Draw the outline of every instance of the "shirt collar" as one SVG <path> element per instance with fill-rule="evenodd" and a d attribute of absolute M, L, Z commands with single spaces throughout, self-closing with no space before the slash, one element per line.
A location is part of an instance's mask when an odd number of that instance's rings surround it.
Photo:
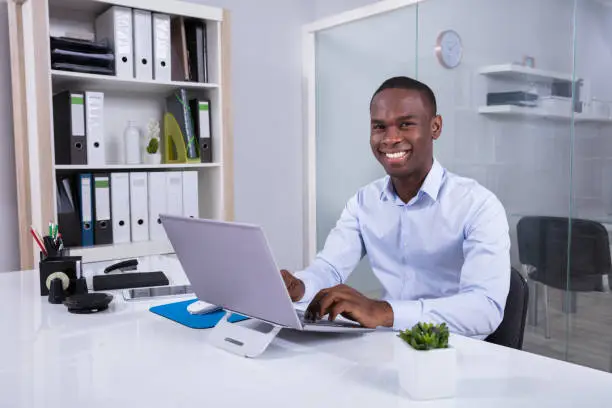
<path fill-rule="evenodd" d="M 436 202 L 442 183 L 445 170 L 435 158 L 434 159 L 433 164 L 430 170 L 416 196 L 420 196 L 421 192 L 426 194 Z M 397 196 L 394 189 L 390 176 L 386 177 L 385 185 L 381 193 L 380 198 L 382 200 L 394 200 Z"/>

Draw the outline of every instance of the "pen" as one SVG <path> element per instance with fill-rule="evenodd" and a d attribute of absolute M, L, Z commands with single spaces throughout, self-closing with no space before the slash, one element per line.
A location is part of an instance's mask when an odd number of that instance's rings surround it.
<path fill-rule="evenodd" d="M 48 253 L 42 242 L 42 240 L 40 237 L 40 236 L 34 228 L 35 227 L 31 226 L 30 231 L 35 241 L 45 256 L 48 256 Z"/>
<path fill-rule="evenodd" d="M 47 234 L 51 237 L 53 237 L 53 225 L 50 221 L 49 224 L 49 234 Z"/>

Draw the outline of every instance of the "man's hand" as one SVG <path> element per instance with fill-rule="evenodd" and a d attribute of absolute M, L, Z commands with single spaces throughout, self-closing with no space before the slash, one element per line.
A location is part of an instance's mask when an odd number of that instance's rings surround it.
<path fill-rule="evenodd" d="M 299 279 L 295 277 L 288 271 L 284 269 L 280 271 L 283 279 L 292 301 L 295 302 L 299 301 L 303 298 L 305 291 L 305 286 L 303 282 Z"/>
<path fill-rule="evenodd" d="M 344 285 L 338 285 L 334 287 L 322 290 L 316 295 L 306 310 L 305 318 L 312 320 L 317 320 L 329 313 L 329 320 L 332 321 L 339 315 L 343 316 L 359 323 L 364 327 L 373 328 L 380 326 L 392 327 L 394 318 L 391 306 L 386 302 L 369 299 L 351 287 Z"/>

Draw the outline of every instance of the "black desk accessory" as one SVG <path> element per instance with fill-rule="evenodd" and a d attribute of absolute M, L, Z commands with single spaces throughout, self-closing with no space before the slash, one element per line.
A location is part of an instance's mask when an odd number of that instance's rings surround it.
<path fill-rule="evenodd" d="M 62 284 L 63 290 L 67 296 L 75 293 L 78 278 L 82 275 L 82 257 L 78 256 L 45 256 L 41 254 L 41 258 L 39 265 L 40 296 L 48 296 L 52 281 L 57 278 Z"/>
<path fill-rule="evenodd" d="M 93 291 L 109 290 L 126 289 L 157 286 L 164 286 L 169 285 L 169 281 L 165 274 L 159 270 L 155 272 L 142 272 L 128 273 L 109 275 L 98 275 L 93 277 Z"/>
<path fill-rule="evenodd" d="M 113 299 L 112 295 L 104 293 L 92 293 L 86 294 L 76 294 L 67 298 L 63 303 L 67 308 L 70 313 L 81 314 L 88 314 L 100 312 L 106 310 Z"/>
<path fill-rule="evenodd" d="M 59 304 L 63 302 L 66 297 L 65 290 L 63 286 L 63 282 L 61 278 L 53 278 L 50 283 L 50 287 L 48 295 L 48 299 L 49 303 L 55 304 Z"/>
<path fill-rule="evenodd" d="M 104 273 L 106 274 L 112 272 L 116 270 L 123 272 L 123 271 L 136 270 L 138 265 L 138 260 L 136 259 L 130 259 L 132 260 L 127 260 L 119 262 L 109 266 L 109 267 L 105 268 Z"/>

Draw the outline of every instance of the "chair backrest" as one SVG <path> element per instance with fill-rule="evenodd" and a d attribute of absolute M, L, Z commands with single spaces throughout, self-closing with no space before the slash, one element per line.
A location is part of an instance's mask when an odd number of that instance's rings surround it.
<path fill-rule="evenodd" d="M 537 280 L 545 284 L 562 289 L 567 288 L 568 272 L 567 264 L 568 254 L 568 241 L 569 219 L 564 217 L 528 216 L 520 219 L 517 226 L 517 234 L 519 258 L 521 263 L 535 267 L 538 276 Z M 611 273 L 611 261 L 608 232 L 600 223 L 592 220 L 573 219 L 572 223 L 569 276 L 571 289 L 573 282 L 580 283 L 580 290 L 601 290 L 601 276 Z"/>
<path fill-rule="evenodd" d="M 498 328 L 490 335 L 484 341 L 516 349 L 522 349 L 526 317 L 527 313 L 529 292 L 526 280 L 523 277 L 516 269 L 511 268 L 510 281 L 510 287 L 504 311 L 504 317 Z"/>

